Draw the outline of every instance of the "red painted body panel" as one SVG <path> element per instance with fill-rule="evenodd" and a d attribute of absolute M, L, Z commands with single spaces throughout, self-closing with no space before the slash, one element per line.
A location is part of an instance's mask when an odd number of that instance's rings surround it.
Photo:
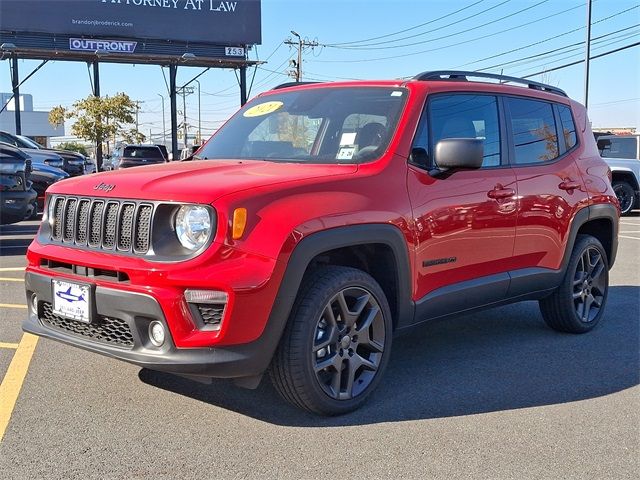
<path fill-rule="evenodd" d="M 302 239 L 316 232 L 347 225 L 379 223 L 395 225 L 404 236 L 410 260 L 412 296 L 415 301 L 438 287 L 487 275 L 533 266 L 557 269 L 561 261 L 571 221 L 577 210 L 591 203 L 615 203 L 615 197 L 606 178 L 606 165 L 599 159 L 593 139 L 553 165 L 456 172 L 444 181 L 407 164 L 416 127 L 428 94 L 455 91 L 492 92 L 523 95 L 522 87 L 462 82 L 383 82 L 340 83 L 333 86 L 389 86 L 403 84 L 409 93 L 405 109 L 386 152 L 376 161 L 358 165 L 313 165 L 251 161 L 219 160 L 170 163 L 70 179 L 53 185 L 48 193 L 209 204 L 217 211 L 217 228 L 212 245 L 199 256 L 180 263 L 159 263 L 140 258 L 38 243 L 36 238 L 28 250 L 29 271 L 51 276 L 66 276 L 39 266 L 42 258 L 125 272 L 131 280 L 126 284 L 96 280 L 95 284 L 151 295 L 160 303 L 177 347 L 190 348 L 242 344 L 258 339 L 264 330 L 291 253 Z M 182 295 L 187 287 L 221 290 L 229 293 L 229 302 L 219 332 L 198 331 Z M 248 222 L 241 240 L 232 240 L 229 232 L 232 211 L 240 206 L 248 210 Z M 574 114 L 584 130 L 581 137 L 591 136 L 584 109 L 573 102 Z M 486 195 L 498 185 L 515 190 L 512 197 L 495 200 Z M 424 267 L 421 262 L 455 255 L 457 263 Z M 581 187 L 569 193 L 557 188 L 565 178 L 580 182 Z M 537 91 L 534 96 L 568 104 L 569 99 Z M 116 186 L 108 193 L 94 188 L 100 183 Z M 295 88 L 319 88 L 313 85 Z"/>

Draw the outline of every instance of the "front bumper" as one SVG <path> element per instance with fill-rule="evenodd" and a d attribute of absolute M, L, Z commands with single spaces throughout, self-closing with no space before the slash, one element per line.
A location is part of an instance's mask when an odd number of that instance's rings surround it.
<path fill-rule="evenodd" d="M 99 285 L 95 286 L 94 300 L 96 325 L 105 319 L 117 319 L 124 323 L 128 332 L 118 332 L 117 337 L 129 339 L 126 345 L 103 338 L 98 335 L 89 336 L 78 332 L 76 327 L 62 328 L 45 321 L 47 304 L 52 305 L 51 277 L 27 271 L 25 280 L 28 308 L 28 316 L 23 325 L 23 331 L 55 340 L 150 369 L 191 376 L 226 378 L 250 377 L 262 374 L 268 366 L 270 359 L 269 349 L 265 349 L 264 341 L 260 339 L 251 343 L 232 346 L 209 348 L 177 348 L 172 339 L 162 308 L 152 296 L 146 294 L 109 288 Z M 159 321 L 165 326 L 166 340 L 163 346 L 155 348 L 149 339 L 148 329 L 151 321 Z M 33 294 L 38 295 L 38 313 L 33 310 L 31 300 Z M 72 320 L 66 324 L 75 324 Z"/>

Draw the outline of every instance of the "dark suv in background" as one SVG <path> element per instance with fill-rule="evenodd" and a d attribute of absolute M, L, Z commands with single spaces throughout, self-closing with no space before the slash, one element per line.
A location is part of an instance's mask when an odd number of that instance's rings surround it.
<path fill-rule="evenodd" d="M 117 150 L 112 159 L 112 169 L 114 170 L 140 166 L 149 165 L 168 162 L 161 149 L 156 145 L 127 145 Z"/>

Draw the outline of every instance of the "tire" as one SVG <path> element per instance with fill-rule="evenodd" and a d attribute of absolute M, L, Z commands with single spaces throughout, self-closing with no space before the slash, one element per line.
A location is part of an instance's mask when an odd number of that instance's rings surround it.
<path fill-rule="evenodd" d="M 627 182 L 623 180 L 618 180 L 613 182 L 612 186 L 620 204 L 621 212 L 622 215 L 626 215 L 630 213 L 634 207 L 635 201 L 635 194 L 634 190 L 631 185 Z"/>
<path fill-rule="evenodd" d="M 584 333 L 593 329 L 602 318 L 608 294 L 609 274 L 609 269 L 607 256 L 601 244 L 596 238 L 589 235 L 578 235 L 562 283 L 554 293 L 538 302 L 545 322 L 552 328 L 558 331 L 572 333 Z"/>
<path fill-rule="evenodd" d="M 388 362 L 391 347 L 392 327 L 392 317 L 386 297 L 378 283 L 368 274 L 358 269 L 339 266 L 326 266 L 308 273 L 299 292 L 270 369 L 270 377 L 276 389 L 285 400 L 298 407 L 320 415 L 338 415 L 350 412 L 364 404 L 379 382 Z"/>

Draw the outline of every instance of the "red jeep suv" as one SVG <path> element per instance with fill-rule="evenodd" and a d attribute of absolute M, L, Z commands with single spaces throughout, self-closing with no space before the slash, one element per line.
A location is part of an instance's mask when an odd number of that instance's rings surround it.
<path fill-rule="evenodd" d="M 599 156 L 585 109 L 557 88 L 522 79 L 471 72 L 426 72 L 410 80 L 283 85 L 245 104 L 189 161 L 133 168 L 63 181 L 50 188 L 41 229 L 29 249 L 26 288 L 29 309 L 23 330 L 144 367 L 200 379 L 235 378 L 240 385 L 255 387 L 267 371 L 279 393 L 292 404 L 319 414 L 341 414 L 359 407 L 375 389 L 390 358 L 393 334 L 429 320 L 523 300 L 538 300 L 545 322 L 558 331 L 580 333 L 593 329 L 603 316 L 608 290 L 608 273 L 616 257 L 619 210 L 607 166 Z"/>

